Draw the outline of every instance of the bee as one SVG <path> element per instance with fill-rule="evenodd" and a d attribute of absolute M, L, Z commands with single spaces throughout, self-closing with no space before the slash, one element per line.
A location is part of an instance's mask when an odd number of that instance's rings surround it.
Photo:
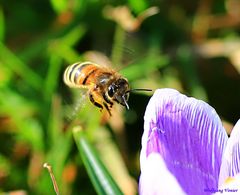
<path fill-rule="evenodd" d="M 64 73 L 64 77 L 63 78 L 66 85 L 73 88 L 84 88 L 88 89 L 88 95 L 89 99 L 95 106 L 99 107 L 101 111 L 105 108 L 107 111 L 111 117 L 111 109 L 115 102 L 124 106 L 129 109 L 128 103 L 127 102 L 129 98 L 130 87 L 127 79 L 121 76 L 120 74 L 109 67 L 103 66 L 90 62 L 84 62 L 82 63 L 78 62 L 67 67 Z"/>
<path fill-rule="evenodd" d="M 97 106 L 101 110 L 106 109 L 111 117 L 111 109 L 115 102 L 127 108 L 125 109 L 129 109 L 128 101 L 129 97 L 129 93 L 134 90 L 152 91 L 148 89 L 132 89 L 131 91 L 128 80 L 116 71 L 107 66 L 103 66 L 90 62 L 78 62 L 68 66 L 64 73 L 63 79 L 66 85 L 72 88 L 84 88 L 88 89 L 88 95 L 89 99 L 93 105 Z"/>

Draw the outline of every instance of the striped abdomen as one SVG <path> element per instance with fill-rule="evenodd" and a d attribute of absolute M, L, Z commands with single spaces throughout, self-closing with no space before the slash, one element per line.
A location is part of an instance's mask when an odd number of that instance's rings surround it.
<path fill-rule="evenodd" d="M 91 80 L 93 79 L 93 75 L 99 70 L 99 66 L 96 64 L 90 62 L 78 63 L 80 62 L 76 63 L 67 67 L 64 73 L 64 82 L 70 87 L 83 87 L 89 85 L 95 81 Z"/>

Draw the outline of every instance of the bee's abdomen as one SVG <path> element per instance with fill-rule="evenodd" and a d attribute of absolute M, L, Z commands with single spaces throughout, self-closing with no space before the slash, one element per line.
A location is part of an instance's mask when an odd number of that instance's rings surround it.
<path fill-rule="evenodd" d="M 64 79 L 63 77 L 65 84 L 66 84 L 70 87 L 79 87 L 83 85 L 87 85 L 90 83 L 91 83 L 92 74 L 94 74 L 98 69 L 97 65 L 90 62 L 78 63 L 80 62 L 78 62 L 67 67 L 64 73 Z"/>

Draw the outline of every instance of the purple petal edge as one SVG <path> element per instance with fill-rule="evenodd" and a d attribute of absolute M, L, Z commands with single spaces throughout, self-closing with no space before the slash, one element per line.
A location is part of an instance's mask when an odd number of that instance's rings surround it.
<path fill-rule="evenodd" d="M 238 120 L 238 121 L 235 125 L 228 140 L 226 148 L 223 155 L 221 168 L 220 171 L 219 182 L 219 186 L 222 186 L 225 180 L 229 177 L 233 177 L 239 173 L 240 171 L 240 120 Z"/>
<path fill-rule="evenodd" d="M 213 188 L 217 188 L 218 184 L 218 179 L 222 156 L 227 140 L 227 135 L 217 114 L 213 108 L 203 101 L 193 98 L 189 98 L 172 89 L 160 89 L 155 92 L 148 105 L 145 114 L 144 132 L 142 138 L 142 148 L 140 158 L 141 170 L 144 170 L 145 166 L 147 166 L 148 156 L 152 153 L 156 153 L 160 154 L 165 162 L 168 169 L 174 175 L 184 191 L 188 194 L 202 194 L 205 189 Z M 159 175 L 159 177 L 164 177 L 164 175 Z"/>
<path fill-rule="evenodd" d="M 174 176 L 169 171 L 165 164 L 165 163 L 161 156 L 156 153 L 151 153 L 148 157 L 147 166 L 144 167 L 146 168 L 142 170 L 141 175 L 139 182 L 139 194 L 146 195 L 146 194 L 153 195 L 161 195 L 166 194 L 171 195 L 169 194 L 176 195 L 184 195 L 185 193 Z M 164 175 L 164 177 L 159 177 L 159 175 Z M 161 188 L 158 187 L 161 186 Z"/>

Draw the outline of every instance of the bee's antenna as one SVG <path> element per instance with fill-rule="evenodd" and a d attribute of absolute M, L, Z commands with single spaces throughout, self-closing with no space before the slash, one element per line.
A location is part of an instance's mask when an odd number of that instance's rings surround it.
<path fill-rule="evenodd" d="M 134 89 L 131 89 L 125 92 L 128 93 L 129 93 L 133 91 L 154 91 L 152 89 L 138 88 Z"/>
<path fill-rule="evenodd" d="M 124 96 L 124 94 L 122 97 L 125 105 L 128 110 L 129 110 L 129 106 Z"/>
<path fill-rule="evenodd" d="M 152 89 L 138 88 L 134 89 L 131 89 L 125 92 L 125 94 L 129 93 L 133 91 L 154 91 Z M 129 110 L 129 106 L 126 100 L 124 94 L 122 97 L 125 105 L 128 110 Z"/>

